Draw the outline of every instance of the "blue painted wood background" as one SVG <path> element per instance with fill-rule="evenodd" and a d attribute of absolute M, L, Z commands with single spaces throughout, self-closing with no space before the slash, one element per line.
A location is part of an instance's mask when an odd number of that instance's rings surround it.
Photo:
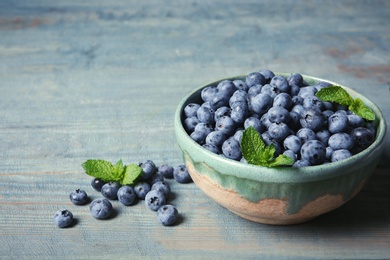
<path fill-rule="evenodd" d="M 89 185 L 91 178 L 82 173 L 81 163 L 90 158 L 101 158 L 114 162 L 121 158 L 127 164 L 151 159 L 157 164 L 168 163 L 176 166 L 182 162 L 174 135 L 173 118 L 177 103 L 194 88 L 214 80 L 267 68 L 276 71 L 302 73 L 335 81 L 358 90 L 379 105 L 390 123 L 390 54 L 390 1 L 221 1 L 119 1 L 36 1 L 0 1 L 0 259 L 97 259 L 141 257 L 164 258 L 295 259 L 373 259 L 390 257 L 390 145 L 388 137 L 383 160 L 368 183 L 358 196 L 344 206 L 305 224 L 279 227 L 253 223 L 239 218 L 206 197 L 194 184 L 182 185 L 171 182 L 174 197 L 171 202 L 177 206 L 182 216 L 179 225 L 167 228 L 158 223 L 155 215 L 142 202 L 127 208 L 114 201 L 116 216 L 106 221 L 92 219 L 87 206 L 73 206 L 67 197 L 73 189 L 82 188 L 93 198 L 100 197 Z M 72 211 L 76 219 L 74 226 L 66 229 L 56 228 L 52 219 L 55 212 L 64 206 Z"/>

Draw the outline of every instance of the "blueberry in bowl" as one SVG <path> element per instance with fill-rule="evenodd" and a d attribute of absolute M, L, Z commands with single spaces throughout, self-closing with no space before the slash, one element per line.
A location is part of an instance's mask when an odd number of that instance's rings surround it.
<path fill-rule="evenodd" d="M 244 75 L 218 80 L 197 88 L 181 100 L 175 114 L 175 132 L 178 144 L 182 152 L 183 160 L 190 176 L 197 186 L 212 199 L 237 215 L 249 220 L 265 224 L 284 225 L 302 223 L 340 207 L 354 197 L 362 188 L 375 169 L 383 151 L 386 131 L 386 123 L 380 109 L 371 101 L 352 89 L 330 81 L 296 73 L 274 73 L 268 69 Z"/>

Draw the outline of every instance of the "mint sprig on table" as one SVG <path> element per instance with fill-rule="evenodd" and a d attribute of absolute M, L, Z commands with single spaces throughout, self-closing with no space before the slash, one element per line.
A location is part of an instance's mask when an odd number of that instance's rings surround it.
<path fill-rule="evenodd" d="M 124 165 L 121 159 L 114 165 L 107 161 L 99 159 L 93 160 L 95 159 L 90 159 L 83 163 L 82 166 L 84 169 L 86 174 L 96 178 L 98 178 L 106 182 L 110 182 L 111 181 L 115 182 L 119 182 L 123 185 L 128 185 L 133 184 L 136 180 L 142 173 L 142 168 L 135 164 Z"/>
<path fill-rule="evenodd" d="M 365 105 L 361 99 L 357 98 L 353 99 L 348 92 L 339 86 L 330 86 L 319 90 L 315 95 L 323 101 L 330 102 L 335 102 L 342 105 L 348 106 L 348 109 L 355 113 L 357 115 L 367 120 L 371 121 L 375 120 L 375 114 L 370 108 Z"/>
<path fill-rule="evenodd" d="M 282 154 L 275 158 L 275 154 L 276 150 L 273 144 L 266 146 L 259 134 L 253 127 L 249 127 L 244 130 L 241 142 L 241 149 L 243 157 L 247 160 L 248 163 L 256 165 L 268 167 L 289 166 L 293 165 L 294 162 L 292 158 L 289 157 Z"/>

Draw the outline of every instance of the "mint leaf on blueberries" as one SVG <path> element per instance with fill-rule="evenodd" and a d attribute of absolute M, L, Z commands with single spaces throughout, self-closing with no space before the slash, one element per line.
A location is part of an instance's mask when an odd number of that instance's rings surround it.
<path fill-rule="evenodd" d="M 266 146 L 259 134 L 253 127 L 249 127 L 245 130 L 244 130 L 241 142 L 241 148 L 243 157 L 251 164 L 268 167 L 272 167 L 293 165 L 294 162 L 293 159 L 284 155 L 280 155 L 275 158 L 275 154 L 276 150 L 273 144 Z"/>
<path fill-rule="evenodd" d="M 140 176 L 142 172 L 142 168 L 137 165 L 133 164 L 127 165 L 129 166 L 124 166 L 122 160 L 120 160 L 114 165 L 107 161 L 99 159 L 95 160 L 91 159 L 83 163 L 82 166 L 84 169 L 86 174 L 99 179 L 106 182 L 119 182 L 124 185 L 131 184 Z"/>
<path fill-rule="evenodd" d="M 142 172 L 142 168 L 139 166 L 135 164 L 130 164 L 125 167 L 125 169 L 123 179 L 121 180 L 121 184 L 124 185 L 129 185 L 134 183 L 136 179 L 140 176 Z"/>
<path fill-rule="evenodd" d="M 362 100 L 358 98 L 354 99 L 351 97 L 349 93 L 340 86 L 332 86 L 321 89 L 315 95 L 323 101 L 328 102 L 335 102 L 342 105 L 348 106 L 348 109 L 363 118 L 367 120 L 371 121 L 375 120 L 375 113 L 368 107 L 364 104 Z"/>

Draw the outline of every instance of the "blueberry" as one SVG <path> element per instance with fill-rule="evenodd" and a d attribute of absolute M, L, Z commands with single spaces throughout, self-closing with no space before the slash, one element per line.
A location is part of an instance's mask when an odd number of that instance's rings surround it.
<path fill-rule="evenodd" d="M 163 193 L 164 192 L 162 192 L 158 190 L 152 190 L 148 192 L 145 197 L 145 203 L 151 210 L 156 211 L 162 206 L 166 203 L 166 199 Z"/>
<path fill-rule="evenodd" d="M 223 133 L 228 136 L 229 136 L 234 133 L 235 128 L 235 124 L 234 120 L 230 117 L 226 116 L 222 116 L 221 119 L 220 117 L 216 123 L 215 130 L 221 131 Z"/>
<path fill-rule="evenodd" d="M 216 154 L 221 154 L 221 150 L 220 150 L 219 146 L 213 145 L 215 144 L 210 144 L 206 143 L 201 146 L 208 150 Z"/>
<path fill-rule="evenodd" d="M 161 181 L 165 181 L 165 177 L 161 174 L 157 172 L 157 173 L 152 175 L 152 176 L 149 180 L 149 185 L 152 185 L 157 182 Z M 173 174 L 172 172 L 172 176 L 173 178 Z"/>
<path fill-rule="evenodd" d="M 248 89 L 248 93 L 247 98 L 250 99 L 261 93 L 262 85 L 258 84 L 252 86 Z"/>
<path fill-rule="evenodd" d="M 348 125 L 348 118 L 346 114 L 340 111 L 338 111 L 333 114 L 329 116 L 328 121 L 328 128 L 331 133 L 336 133 L 343 132 L 347 129 Z"/>
<path fill-rule="evenodd" d="M 328 143 L 329 137 L 331 136 L 330 132 L 326 129 L 324 129 L 317 131 L 316 134 L 317 139 L 323 143 L 325 145 L 329 144 Z"/>
<path fill-rule="evenodd" d="M 207 133 L 199 131 L 195 131 L 190 134 L 191 139 L 192 139 L 199 144 L 202 145 L 204 144 L 206 136 L 207 136 Z"/>
<path fill-rule="evenodd" d="M 280 123 L 272 123 L 268 129 L 269 134 L 271 138 L 279 141 L 283 141 L 290 133 L 290 130 L 287 124 L 286 124 L 282 122 Z"/>
<path fill-rule="evenodd" d="M 305 87 L 301 87 L 299 91 L 298 96 L 302 96 L 300 97 L 305 98 L 307 96 L 313 96 L 315 95 L 317 91 L 315 87 L 313 86 L 307 86 Z"/>
<path fill-rule="evenodd" d="M 345 149 L 340 149 L 342 150 L 337 150 L 332 153 L 331 158 L 331 162 L 334 162 L 343 160 L 352 156 L 351 152 L 350 151 Z"/>
<path fill-rule="evenodd" d="M 194 131 L 204 132 L 206 136 L 211 132 L 213 131 L 213 126 L 210 124 L 202 123 L 200 123 L 196 125 Z"/>
<path fill-rule="evenodd" d="M 186 117 L 192 117 L 197 115 L 197 111 L 200 107 L 200 105 L 195 103 L 191 103 L 186 106 L 185 105 L 184 112 L 184 113 Z"/>
<path fill-rule="evenodd" d="M 234 102 L 231 106 L 231 117 L 234 122 L 238 124 L 240 124 L 244 122 L 249 112 L 248 106 L 246 102 Z"/>
<path fill-rule="evenodd" d="M 244 128 L 246 129 L 252 126 L 257 132 L 262 133 L 266 130 L 266 127 L 262 124 L 261 120 L 255 117 L 248 117 L 244 122 Z"/>
<path fill-rule="evenodd" d="M 304 101 L 303 97 L 296 95 L 294 97 L 293 95 L 291 99 L 292 101 L 292 105 L 303 105 L 303 99 Z"/>
<path fill-rule="evenodd" d="M 104 198 L 100 198 L 93 200 L 89 207 L 91 215 L 96 218 L 99 219 L 103 219 L 107 218 L 112 214 L 113 210 L 112 204 L 111 203 L 108 199 Z"/>
<path fill-rule="evenodd" d="M 270 95 L 270 96 L 272 99 L 276 97 L 280 92 L 280 90 L 275 86 L 269 85 L 271 84 L 268 84 L 264 85 L 261 89 L 261 93 Z"/>
<path fill-rule="evenodd" d="M 200 122 L 208 124 L 213 124 L 214 122 L 214 111 L 213 109 L 202 105 L 197 111 L 197 117 Z"/>
<path fill-rule="evenodd" d="M 120 187 L 120 184 L 116 182 L 109 182 L 105 184 L 104 184 L 101 190 L 101 194 L 106 198 L 113 200 L 114 200 L 118 199 L 117 194 L 118 191 Z"/>
<path fill-rule="evenodd" d="M 91 182 L 91 185 L 93 188 L 94 189 L 99 192 L 100 192 L 102 187 L 106 182 L 105 182 L 98 178 L 94 178 Z"/>
<path fill-rule="evenodd" d="M 137 195 L 136 195 L 134 190 L 133 187 L 126 185 L 124 185 L 118 190 L 117 195 L 118 199 L 123 205 L 128 206 L 132 205 L 136 199 Z"/>
<path fill-rule="evenodd" d="M 300 139 L 302 144 L 310 140 L 314 140 L 316 139 L 316 135 L 314 131 L 308 128 L 302 128 L 298 130 L 296 134 Z"/>
<path fill-rule="evenodd" d="M 260 93 L 253 98 L 251 102 L 251 107 L 254 112 L 261 116 L 267 112 L 269 110 L 273 103 L 273 100 L 270 95 L 264 93 Z"/>
<path fill-rule="evenodd" d="M 326 159 L 330 161 L 333 153 L 334 151 L 331 147 L 327 146 L 326 149 Z"/>
<path fill-rule="evenodd" d="M 290 119 L 290 114 L 288 110 L 282 107 L 278 106 L 274 107 L 272 107 L 267 111 L 269 120 L 273 123 L 288 123 Z"/>
<path fill-rule="evenodd" d="M 180 183 L 187 183 L 192 182 L 191 176 L 189 174 L 187 169 L 185 165 L 178 165 L 174 170 L 174 171 L 173 175 L 175 180 Z"/>
<path fill-rule="evenodd" d="M 222 152 L 227 158 L 239 161 L 240 160 L 242 156 L 239 142 L 233 138 L 229 138 L 223 143 L 222 148 Z"/>
<path fill-rule="evenodd" d="M 232 104 L 236 102 L 245 102 L 246 104 L 248 93 L 242 90 L 238 90 L 233 93 L 234 94 L 230 97 L 229 102 L 229 106 L 232 107 Z"/>
<path fill-rule="evenodd" d="M 146 194 L 150 191 L 150 185 L 146 182 L 140 182 L 134 186 L 134 190 L 136 194 L 139 199 L 145 199 Z"/>
<path fill-rule="evenodd" d="M 244 130 L 245 129 L 237 129 L 237 130 L 233 136 L 234 139 L 240 143 L 241 143 L 242 138 Z"/>
<path fill-rule="evenodd" d="M 211 100 L 214 95 L 218 92 L 217 88 L 214 86 L 208 86 L 204 88 L 201 92 L 201 97 L 204 102 L 207 102 Z"/>
<path fill-rule="evenodd" d="M 287 93 L 280 93 L 274 98 L 273 103 L 274 108 L 276 106 L 284 107 L 282 108 L 288 109 L 293 105 L 291 96 Z"/>
<path fill-rule="evenodd" d="M 300 86 L 299 86 L 295 84 L 290 84 L 290 90 L 289 94 L 292 96 L 297 96 L 300 90 Z"/>
<path fill-rule="evenodd" d="M 286 78 L 277 75 L 272 78 L 269 84 L 274 87 L 275 87 L 280 91 L 278 92 L 283 92 L 288 93 L 290 89 L 290 87 L 286 79 Z"/>
<path fill-rule="evenodd" d="M 264 69 L 258 72 L 262 75 L 263 75 L 264 79 L 265 77 L 266 82 L 270 82 L 271 80 L 275 75 L 271 70 Z"/>
<path fill-rule="evenodd" d="M 229 116 L 230 118 L 231 112 L 231 108 L 229 107 L 224 106 L 219 108 L 215 111 L 214 116 L 214 121 L 217 122 L 220 117 L 225 116 Z"/>
<path fill-rule="evenodd" d="M 320 100 L 317 96 L 311 95 L 307 95 L 303 100 L 303 104 L 302 104 L 304 108 L 309 109 L 316 109 L 320 111 L 321 111 L 324 109 L 324 105 L 321 99 Z"/>
<path fill-rule="evenodd" d="M 156 167 L 153 161 L 151 160 L 147 160 L 147 161 L 139 163 L 139 165 L 142 169 L 141 179 L 144 180 L 148 180 L 156 171 Z M 196 128 L 195 129 L 196 131 Z"/>
<path fill-rule="evenodd" d="M 266 80 L 263 75 L 258 72 L 253 72 L 247 75 L 245 80 L 246 84 L 250 87 L 257 84 L 263 85 L 266 84 Z"/>
<path fill-rule="evenodd" d="M 311 108 L 305 110 L 300 120 L 301 125 L 302 127 L 312 129 L 313 131 L 317 131 L 321 129 L 322 129 L 323 126 L 325 121 L 325 117 L 323 115 L 321 111 Z"/>
<path fill-rule="evenodd" d="M 294 164 L 297 159 L 297 154 L 290 150 L 286 150 L 283 152 L 283 156 L 284 155 L 291 158 L 292 160 L 293 158 Z"/>
<path fill-rule="evenodd" d="M 308 161 L 312 165 L 317 165 L 321 164 L 325 161 L 326 157 L 326 148 L 324 144 L 317 140 L 310 140 L 308 141 L 302 145 L 301 150 L 301 158 Z"/>
<path fill-rule="evenodd" d="M 302 160 L 297 160 L 293 165 L 292 167 L 297 168 L 311 166 L 310 162 L 308 160 L 300 159 Z"/>
<path fill-rule="evenodd" d="M 217 85 L 218 93 L 224 93 L 225 96 L 228 97 L 232 95 L 237 89 L 233 82 L 229 80 L 225 80 L 223 81 L 222 81 Z"/>
<path fill-rule="evenodd" d="M 169 198 L 168 197 L 171 191 L 169 183 L 168 183 L 165 181 L 158 181 L 152 185 L 151 190 L 158 190 L 162 192 L 164 194 L 165 198 Z"/>
<path fill-rule="evenodd" d="M 169 226 L 174 224 L 177 221 L 179 213 L 178 212 L 177 208 L 169 204 L 166 204 L 159 208 L 157 212 L 157 217 L 160 222 L 161 223 L 165 226 Z"/>
<path fill-rule="evenodd" d="M 348 150 L 352 148 L 354 144 L 352 139 L 349 134 L 345 133 L 337 133 L 330 136 L 328 141 L 328 145 L 334 150 L 346 149 Z"/>
<path fill-rule="evenodd" d="M 174 169 L 171 165 L 167 164 L 163 164 L 158 167 L 158 172 L 156 173 L 160 174 L 166 178 L 173 178 L 173 173 Z"/>
<path fill-rule="evenodd" d="M 349 126 L 353 128 L 363 127 L 364 125 L 364 119 L 361 117 L 357 115 L 353 114 L 349 115 L 347 115 L 348 119 Z"/>
<path fill-rule="evenodd" d="M 54 216 L 54 221 L 57 226 L 61 228 L 67 227 L 68 226 L 72 223 L 73 219 L 73 215 L 70 211 L 66 209 L 62 209 L 62 210 L 57 211 Z"/>
<path fill-rule="evenodd" d="M 221 146 L 226 139 L 226 135 L 221 131 L 213 131 L 208 134 L 206 138 L 206 144 L 209 144 L 217 146 Z"/>
<path fill-rule="evenodd" d="M 265 128 L 264 130 L 263 128 L 264 131 L 269 128 L 269 127 L 272 123 L 269 118 L 268 113 L 265 113 L 260 119 L 262 126 L 266 127 Z"/>
<path fill-rule="evenodd" d="M 294 135 L 290 135 L 286 137 L 283 142 L 283 146 L 286 150 L 290 150 L 297 154 L 299 152 L 302 145 L 301 140 L 298 136 Z"/>
<path fill-rule="evenodd" d="M 247 84 L 243 81 L 238 79 L 237 80 L 233 80 L 233 84 L 235 85 L 238 90 L 242 90 L 246 92 L 247 92 L 249 88 Z"/>
<path fill-rule="evenodd" d="M 290 120 L 288 124 L 290 128 L 291 129 L 295 131 L 299 130 L 301 127 L 300 121 L 301 117 L 301 115 L 296 112 L 292 111 L 289 112 L 290 116 Z"/>
<path fill-rule="evenodd" d="M 194 131 L 195 127 L 198 123 L 200 123 L 199 119 L 195 116 L 191 117 L 189 117 L 185 119 L 183 124 L 185 129 L 188 133 L 190 133 Z"/>
<path fill-rule="evenodd" d="M 72 203 L 76 205 L 81 205 L 87 202 L 88 197 L 86 192 L 83 190 L 77 189 L 73 191 L 72 191 L 69 196 Z"/>
<path fill-rule="evenodd" d="M 294 112 L 298 114 L 302 117 L 303 113 L 304 115 L 305 109 L 302 105 L 298 104 L 296 106 L 295 104 L 291 110 L 291 112 Z"/>
<path fill-rule="evenodd" d="M 362 151 L 370 146 L 374 141 L 375 137 L 373 131 L 367 128 L 361 127 L 357 127 L 359 128 L 354 129 L 350 134 L 352 140 L 354 144 L 354 153 L 357 153 Z"/>
<path fill-rule="evenodd" d="M 290 85 L 295 85 L 302 86 L 303 84 L 303 78 L 301 74 L 297 73 L 294 73 L 289 76 L 288 76 L 287 80 Z"/>

